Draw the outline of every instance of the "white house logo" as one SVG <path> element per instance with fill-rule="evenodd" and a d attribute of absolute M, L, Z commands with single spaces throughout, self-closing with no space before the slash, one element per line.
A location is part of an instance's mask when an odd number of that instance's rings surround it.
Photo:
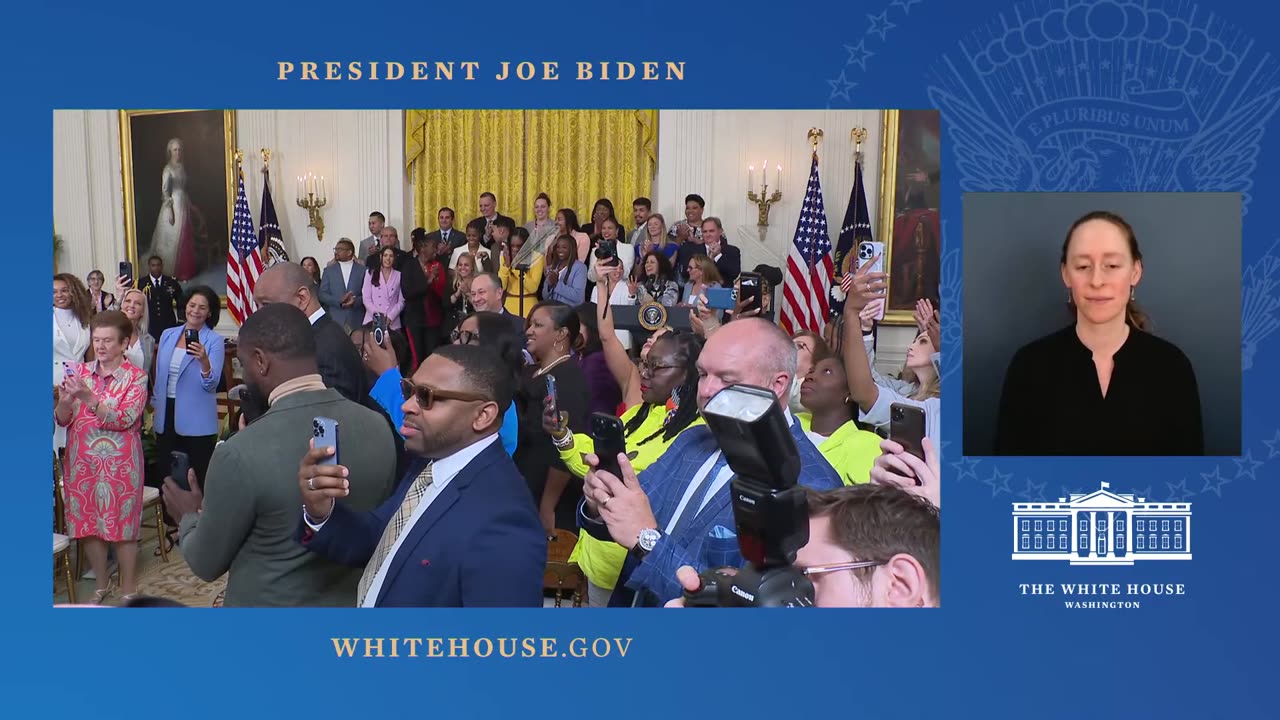
<path fill-rule="evenodd" d="M 1109 483 L 1102 481 L 1100 490 L 1087 494 L 1073 494 L 1054 503 L 1013 503 L 1013 560 L 1067 561 L 1072 565 L 1131 565 L 1137 560 L 1191 560 L 1191 503 L 1155 502 L 1134 495 L 1109 492 Z"/>

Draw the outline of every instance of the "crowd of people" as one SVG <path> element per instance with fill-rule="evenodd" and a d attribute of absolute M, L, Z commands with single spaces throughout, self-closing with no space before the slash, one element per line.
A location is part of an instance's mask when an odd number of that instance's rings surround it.
<path fill-rule="evenodd" d="M 875 370 L 876 321 L 887 279 L 865 266 L 847 278 L 845 314 L 825 337 L 807 331 L 790 338 L 772 320 L 772 273 L 757 267 L 766 285 L 759 308 L 740 299 L 731 311 L 708 307 L 707 291 L 737 285 L 742 259 L 698 194 L 686 197 L 684 219 L 669 225 L 646 197 L 633 200 L 629 231 L 607 198 L 594 204 L 587 224 L 540 193 L 524 226 L 499 212 L 496 196 L 483 193 L 477 217 L 459 230 L 452 208 L 439 209 L 436 229 L 414 228 L 407 249 L 381 212 L 369 215 L 367 238 L 341 238 L 323 268 L 315 258 L 271 266 L 257 279 L 254 312 L 235 338 L 242 385 L 225 388 L 226 341 L 217 331 L 219 299 L 210 287 L 181 288 L 154 256 L 144 277 L 119 279 L 107 293 L 102 273 L 54 276 L 55 447 L 64 468 L 66 533 L 81 542 L 96 583 L 97 605 L 114 593 L 109 555 L 115 553 L 122 605 L 137 605 L 137 556 L 143 483 L 162 485 L 167 534 L 195 575 L 209 582 L 226 575 L 226 606 L 542 606 L 549 540 L 577 537 L 570 559 L 586 577 L 588 606 L 674 606 L 705 569 L 743 566 L 728 485 L 734 475 L 701 413 L 716 393 L 735 384 L 764 388 L 775 396 L 800 454 L 798 482 L 809 492 L 810 534 L 796 561 L 813 583 L 819 606 L 933 606 L 939 604 L 939 326 L 937 310 L 926 299 L 916 307 L 917 333 L 897 378 Z M 651 331 L 621 321 L 613 307 L 655 304 L 688 312 L 690 330 L 670 325 Z M 923 410 L 927 432 L 920 452 L 886 439 L 891 406 Z M 601 468 L 590 427 L 596 415 L 621 421 L 626 446 L 613 472 Z M 222 428 L 216 397 L 227 390 L 239 403 Z M 154 454 L 144 457 L 144 426 L 154 433 Z"/>

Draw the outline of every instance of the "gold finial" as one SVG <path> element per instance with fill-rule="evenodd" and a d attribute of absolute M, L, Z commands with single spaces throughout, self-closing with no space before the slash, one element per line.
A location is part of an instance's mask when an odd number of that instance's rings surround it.
<path fill-rule="evenodd" d="M 269 164 L 271 152 L 268 148 L 260 148 L 259 152 L 262 158 L 264 165 Z"/>
<path fill-rule="evenodd" d="M 857 152 L 860 151 L 860 146 L 866 139 L 868 132 L 866 128 L 856 127 L 851 130 L 850 138 L 855 142 Z"/>
<path fill-rule="evenodd" d="M 234 153 L 234 158 L 237 165 L 241 165 L 243 161 L 244 157 L 244 153 L 241 149 L 236 149 Z"/>
<path fill-rule="evenodd" d="M 814 151 L 815 153 L 818 145 L 822 140 L 824 135 L 823 130 L 813 127 L 808 130 L 807 137 L 813 146 Z"/>

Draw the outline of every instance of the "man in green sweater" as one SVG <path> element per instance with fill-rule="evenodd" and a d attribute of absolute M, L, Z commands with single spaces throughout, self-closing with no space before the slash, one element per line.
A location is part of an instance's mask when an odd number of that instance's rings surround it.
<path fill-rule="evenodd" d="M 338 421 L 340 462 L 350 469 L 350 494 L 342 501 L 357 512 L 374 510 L 392 493 L 397 475 L 393 429 L 386 418 L 326 388 L 317 369 L 316 342 L 307 316 L 295 307 L 284 303 L 267 305 L 250 316 L 240 328 L 238 342 L 245 383 L 260 397 L 268 399 L 269 410 L 216 449 L 208 469 L 203 496 L 196 480 L 189 476 L 192 492 L 184 491 L 167 477 L 163 495 L 174 516 L 180 517 L 179 548 L 194 574 L 207 582 L 229 573 L 224 606 L 353 606 L 362 569 L 337 565 L 305 549 L 293 539 L 302 502 L 297 474 L 299 462 L 309 449 L 314 419 L 320 416 Z"/>

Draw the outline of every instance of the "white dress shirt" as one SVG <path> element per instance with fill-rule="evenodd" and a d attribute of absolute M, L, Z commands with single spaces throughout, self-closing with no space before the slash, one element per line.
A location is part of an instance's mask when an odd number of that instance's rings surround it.
<path fill-rule="evenodd" d="M 663 530 L 665 534 L 670 534 L 689 504 L 696 489 L 722 455 L 722 451 L 717 450 L 708 458 L 689 482 L 680 502 L 675 511 Z M 713 483 L 704 496 L 702 502 L 695 512 L 695 516 L 702 511 L 710 500 L 728 484 L 734 474 L 733 470 L 727 465 L 719 471 Z M 789 428 L 795 420 L 790 411 L 784 408 L 784 414 Z"/>
<path fill-rule="evenodd" d="M 312 313 L 309 317 L 309 321 L 312 326 L 322 317 L 326 314 L 325 310 L 321 306 L 316 312 Z"/>
<path fill-rule="evenodd" d="M 354 261 L 339 261 L 338 263 L 343 279 L 343 286 L 344 290 L 349 287 L 349 281 Z"/>
<path fill-rule="evenodd" d="M 392 563 L 403 543 L 440 493 L 457 475 L 463 469 L 484 450 L 499 439 L 499 435 L 495 433 L 465 447 L 451 455 L 434 461 L 432 471 L 432 484 L 421 498 L 412 515 L 393 545 L 371 583 L 362 607 L 375 607 L 387 574 Z M 304 511 L 303 517 L 306 524 L 314 531 L 319 532 L 325 523 L 313 524 Z"/>

